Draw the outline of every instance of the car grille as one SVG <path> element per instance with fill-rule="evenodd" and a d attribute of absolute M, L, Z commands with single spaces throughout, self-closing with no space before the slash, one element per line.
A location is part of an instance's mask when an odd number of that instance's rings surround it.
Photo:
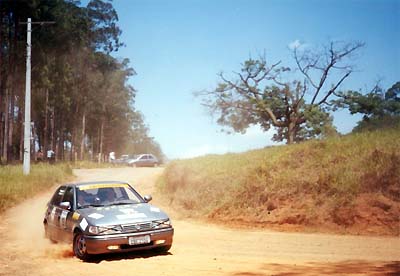
<path fill-rule="evenodd" d="M 150 222 L 146 223 L 132 224 L 125 225 L 122 225 L 123 232 L 137 232 L 146 231 L 152 229 L 152 223 Z"/>

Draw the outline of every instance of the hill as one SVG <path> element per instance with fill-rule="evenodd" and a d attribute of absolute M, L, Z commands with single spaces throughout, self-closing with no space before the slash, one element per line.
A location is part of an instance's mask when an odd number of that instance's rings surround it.
<path fill-rule="evenodd" d="M 167 166 L 159 183 L 159 188 L 167 197 L 172 205 L 186 217 L 205 218 L 217 222 L 240 226 L 253 226 L 295 231 L 330 232 L 375 235 L 400 235 L 399 221 L 400 211 L 400 128 L 381 131 L 361 133 L 325 140 L 311 141 L 300 144 L 271 147 L 238 154 L 212 155 L 185 160 L 173 161 Z"/>

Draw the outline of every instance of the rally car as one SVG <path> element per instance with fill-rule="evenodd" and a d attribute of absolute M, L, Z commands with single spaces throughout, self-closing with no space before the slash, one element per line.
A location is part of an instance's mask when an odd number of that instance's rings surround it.
<path fill-rule="evenodd" d="M 166 253 L 172 246 L 174 230 L 168 215 L 158 208 L 148 203 L 152 198 L 151 196 L 142 196 L 131 186 L 127 182 L 109 181 L 97 182 L 74 183 L 62 185 L 58 188 L 48 203 L 43 222 L 46 237 L 55 242 L 62 241 L 72 243 L 74 255 L 80 259 L 87 260 L 94 254 L 98 254 L 114 252 L 125 252 L 137 250 L 151 249 Z"/>

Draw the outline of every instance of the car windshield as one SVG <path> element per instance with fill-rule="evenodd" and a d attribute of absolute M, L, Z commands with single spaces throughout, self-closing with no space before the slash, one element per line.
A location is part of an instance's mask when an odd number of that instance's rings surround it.
<path fill-rule="evenodd" d="M 99 207 L 104 206 L 116 205 L 129 204 L 135 204 L 144 202 L 142 198 L 127 184 L 90 184 L 92 185 L 78 186 L 77 189 L 77 208 Z"/>

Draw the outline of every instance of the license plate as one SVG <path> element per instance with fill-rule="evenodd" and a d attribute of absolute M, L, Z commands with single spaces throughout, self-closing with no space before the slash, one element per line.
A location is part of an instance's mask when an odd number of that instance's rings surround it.
<path fill-rule="evenodd" d="M 148 235 L 144 236 L 136 237 L 129 237 L 129 245 L 134 245 L 147 244 L 151 242 L 150 236 Z"/>

